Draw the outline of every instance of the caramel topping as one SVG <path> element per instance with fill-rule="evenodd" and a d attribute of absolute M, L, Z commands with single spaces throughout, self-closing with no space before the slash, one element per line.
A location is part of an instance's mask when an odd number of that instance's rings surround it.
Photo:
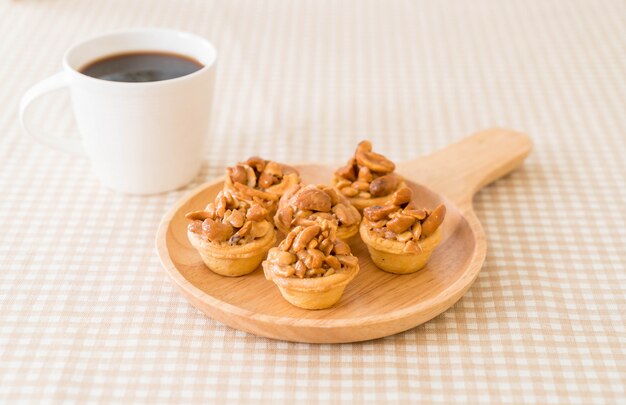
<path fill-rule="evenodd" d="M 412 201 L 412 193 L 411 189 L 407 187 L 403 187 L 395 192 L 391 197 L 388 204 L 383 206 L 374 206 L 365 208 L 363 212 L 364 218 L 368 221 L 369 229 L 381 237 L 387 239 L 397 240 L 401 242 L 407 243 L 407 247 L 416 246 L 414 242 L 426 238 L 434 233 L 441 225 L 445 217 L 446 210 L 445 206 L 441 204 L 435 208 L 432 212 L 426 209 L 417 209 L 414 201 Z"/>
<path fill-rule="evenodd" d="M 187 213 L 186 218 L 193 222 L 188 225 L 188 230 L 197 234 L 213 243 L 227 243 L 231 245 L 241 245 L 262 237 L 274 228 L 269 221 L 269 210 L 255 202 L 237 198 L 230 190 L 222 190 L 217 196 L 214 202 L 208 204 L 204 210 Z"/>
<path fill-rule="evenodd" d="M 370 141 L 364 140 L 357 147 L 354 156 L 348 161 L 346 165 L 338 169 L 335 173 L 335 185 L 345 197 L 350 197 L 369 198 L 389 195 L 395 191 L 401 182 L 401 177 L 394 173 L 395 168 L 395 164 L 384 156 L 372 151 L 372 145 Z"/>
<path fill-rule="evenodd" d="M 354 268 L 358 263 L 358 259 L 351 254 L 349 246 L 343 241 L 336 239 L 336 230 L 337 226 L 334 221 L 320 220 L 309 226 L 298 226 L 292 230 L 278 247 L 270 249 L 264 267 L 271 267 L 276 275 L 283 277 L 312 278 L 325 277 Z"/>

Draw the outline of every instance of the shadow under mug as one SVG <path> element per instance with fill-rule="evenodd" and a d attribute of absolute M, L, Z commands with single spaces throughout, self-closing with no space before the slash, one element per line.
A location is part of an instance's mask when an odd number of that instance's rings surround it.
<path fill-rule="evenodd" d="M 174 30 L 145 28 L 120 31 L 96 36 L 74 45 L 64 54 L 62 71 L 34 85 L 23 96 L 20 102 L 20 122 L 26 132 L 43 144 L 62 151 L 86 156 L 91 160 L 93 170 L 104 185 L 112 189 L 131 194 L 151 194 L 176 189 L 188 183 L 197 173 L 202 162 L 203 147 L 208 135 L 217 56 L 214 46 L 199 36 Z M 149 82 L 114 82 L 91 77 L 78 71 L 84 66 L 103 57 L 139 51 L 172 53 L 192 57 L 204 66 L 193 73 L 173 79 Z M 30 104 L 40 96 L 65 87 L 69 88 L 74 112 L 81 138 L 70 139 L 49 137 L 32 129 L 25 117 Z"/>

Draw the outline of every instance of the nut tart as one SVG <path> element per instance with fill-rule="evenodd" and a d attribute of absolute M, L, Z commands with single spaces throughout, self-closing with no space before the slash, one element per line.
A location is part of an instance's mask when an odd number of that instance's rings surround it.
<path fill-rule="evenodd" d="M 233 277 L 247 274 L 255 270 L 262 261 L 268 251 L 276 241 L 276 231 L 270 221 L 270 215 L 268 209 L 257 203 L 239 199 L 228 190 L 222 190 L 217 196 L 215 202 L 210 203 L 203 211 L 189 212 L 186 216 L 191 222 L 188 226 L 188 237 L 192 245 L 199 253 L 207 267 L 215 273 L 225 276 Z"/>
<path fill-rule="evenodd" d="M 267 208 L 272 215 L 275 213 L 279 199 L 289 187 L 300 183 L 300 176 L 296 169 L 290 166 L 272 161 L 266 160 L 255 156 L 226 169 L 227 174 L 225 180 L 224 189 L 229 190 L 238 198 L 253 201 Z"/>
<path fill-rule="evenodd" d="M 359 270 L 358 258 L 352 255 L 349 245 L 336 237 L 337 225 L 334 221 L 320 220 L 316 223 L 304 226 L 300 225 L 291 230 L 280 244 L 269 251 L 267 259 L 262 263 L 266 279 L 273 281 L 278 287 L 283 297 L 294 306 L 306 309 L 324 309 L 332 306 L 339 301 L 347 284 L 355 277 Z"/>
<path fill-rule="evenodd" d="M 326 185 L 309 185 L 305 186 L 297 185 L 288 189 L 280 199 L 277 212 L 274 218 L 274 225 L 286 235 L 296 226 L 305 226 L 314 224 L 321 219 L 335 221 L 338 225 L 336 236 L 344 241 L 358 233 L 361 216 L 357 209 L 353 206 L 346 197 L 342 195 L 335 189 Z"/>
<path fill-rule="evenodd" d="M 433 210 L 418 209 L 412 198 L 412 191 L 407 187 L 403 187 L 394 193 L 385 205 L 379 205 L 365 208 L 363 214 L 363 220 L 360 226 L 360 236 L 367 247 L 374 263 L 381 269 L 388 272 L 398 274 L 407 274 L 416 272 L 425 266 L 434 250 L 441 241 L 441 225 L 445 217 L 446 209 L 442 203 Z"/>
<path fill-rule="evenodd" d="M 341 194 L 349 198 L 350 202 L 361 212 L 365 207 L 384 204 L 394 192 L 405 185 L 403 178 L 394 172 L 395 164 L 384 156 L 372 151 L 371 141 L 365 140 L 358 144 L 355 154 L 344 166 L 335 171 L 333 185 L 339 190 Z"/>

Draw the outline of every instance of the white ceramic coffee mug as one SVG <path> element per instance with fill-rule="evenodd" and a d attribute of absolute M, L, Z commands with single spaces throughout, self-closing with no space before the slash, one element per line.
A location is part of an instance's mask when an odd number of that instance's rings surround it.
<path fill-rule="evenodd" d="M 197 173 L 201 164 L 203 146 L 207 138 L 215 74 L 216 50 L 209 42 L 199 36 L 168 29 L 132 29 L 101 35 L 88 39 L 73 46 L 64 54 L 62 71 L 36 84 L 25 93 L 20 104 L 20 120 L 23 128 L 39 142 L 62 151 L 85 155 L 91 159 L 93 170 L 103 184 L 115 190 L 133 194 L 149 194 L 171 190 L 187 184 Z M 138 51 L 159 51 L 191 57 L 205 66 L 191 74 L 168 80 L 145 82 L 114 82 L 87 76 L 79 71 L 84 66 L 103 57 Z M 48 137 L 33 130 L 26 119 L 27 108 L 35 99 L 47 93 L 65 87 L 69 88 L 75 115 L 82 138 L 73 139 Z"/>

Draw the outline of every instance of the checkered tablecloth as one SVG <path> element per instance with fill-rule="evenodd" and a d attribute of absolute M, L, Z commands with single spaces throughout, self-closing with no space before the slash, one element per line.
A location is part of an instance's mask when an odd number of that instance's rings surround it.
<path fill-rule="evenodd" d="M 72 1 L 4 0 L 0 8 L 0 402 L 197 402 L 219 398 L 227 403 L 269 401 L 363 401 L 507 403 L 625 403 L 626 380 L 626 1 L 489 0 L 393 1 Z M 17 102 L 31 84 L 59 70 L 63 51 L 76 41 L 99 32 L 138 26 L 166 26 L 198 33 L 216 43 L 220 57 L 210 146 L 205 150 L 207 162 L 191 187 L 221 174 L 224 166 L 254 153 L 289 162 L 346 160 L 358 140 L 370 137 L 378 150 L 399 161 L 430 152 L 477 130 L 499 124 L 530 133 L 536 147 L 521 170 L 483 190 L 474 201 L 488 238 L 488 257 L 475 284 L 455 306 L 432 321 L 399 335 L 359 344 L 327 345 L 295 344 L 259 338 L 224 326 L 198 312 L 173 287 L 156 258 L 154 237 L 160 218 L 188 189 L 151 197 L 121 196 L 101 187 L 90 173 L 88 161 L 53 152 L 26 137 L 17 126 Z M 67 94 L 61 92 L 38 102 L 34 112 L 35 125 L 58 136 L 72 136 L 75 130 Z"/>

